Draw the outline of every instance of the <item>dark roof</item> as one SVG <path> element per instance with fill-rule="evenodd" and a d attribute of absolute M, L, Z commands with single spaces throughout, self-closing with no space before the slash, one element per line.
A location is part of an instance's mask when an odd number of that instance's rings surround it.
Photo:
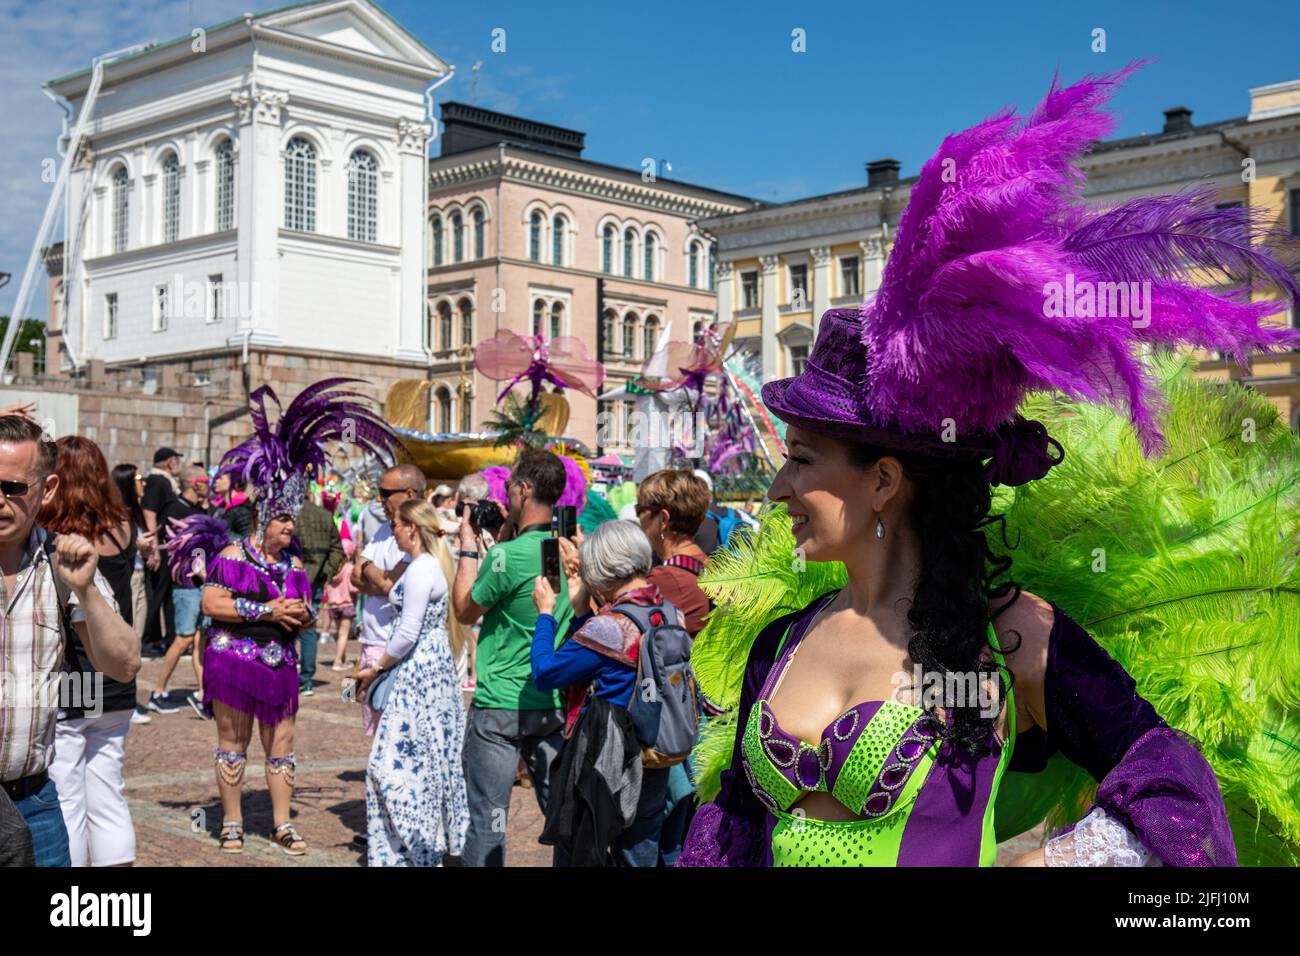
<path fill-rule="evenodd" d="M 1239 117 L 1225 120 L 1193 126 L 1178 131 L 1146 134 L 1100 142 L 1091 149 L 1088 155 L 1091 155 L 1175 141 L 1226 130 L 1247 123 L 1247 117 Z"/>

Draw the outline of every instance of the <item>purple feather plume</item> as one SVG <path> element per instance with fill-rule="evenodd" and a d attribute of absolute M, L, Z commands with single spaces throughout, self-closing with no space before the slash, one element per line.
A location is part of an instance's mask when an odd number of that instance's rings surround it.
<path fill-rule="evenodd" d="M 284 410 L 271 386 L 261 386 L 250 395 L 250 412 L 255 435 L 224 455 L 218 470 L 259 489 L 259 517 L 264 520 L 271 515 L 264 513 L 282 487 L 288 497 L 296 499 L 305 489 L 304 473 L 327 466 L 325 447 L 328 442 L 347 442 L 390 464 L 404 447 L 386 422 L 367 407 L 364 394 L 341 387 L 361 380 L 339 377 L 319 381 L 302 390 Z M 273 425 L 267 407 L 273 404 L 279 415 Z"/>
<path fill-rule="evenodd" d="M 1300 346 L 1300 333 L 1263 321 L 1286 307 L 1284 302 L 1252 301 L 1253 287 L 1271 285 L 1300 302 L 1297 280 L 1272 247 L 1282 235 L 1258 209 L 1218 209 L 1213 187 L 1132 200 L 1110 208 L 1088 207 L 1081 198 L 1085 180 L 1076 159 L 1112 131 L 1113 121 L 1103 108 L 1119 83 L 1142 63 L 1061 89 L 1055 80 L 1045 99 L 1024 123 L 1008 110 L 948 138 L 922 169 L 900 221 L 879 291 L 864 308 L 863 341 L 869 352 L 869 387 L 865 402 L 871 417 L 913 431 L 939 431 L 952 418 L 960 433 L 990 432 L 1012 418 L 1028 390 L 1049 390 L 1126 409 L 1148 453 L 1161 447 L 1158 392 L 1137 355 L 1144 342 L 1221 350 L 1246 363 L 1249 353 Z M 1191 276 L 1220 282 L 1220 289 L 1194 285 Z"/>
<path fill-rule="evenodd" d="M 215 517 L 199 514 L 178 520 L 170 519 L 168 525 L 168 541 L 159 546 L 167 552 L 168 567 L 175 583 L 183 587 L 192 587 L 191 574 L 204 575 L 215 557 L 234 540 L 227 525 Z"/>

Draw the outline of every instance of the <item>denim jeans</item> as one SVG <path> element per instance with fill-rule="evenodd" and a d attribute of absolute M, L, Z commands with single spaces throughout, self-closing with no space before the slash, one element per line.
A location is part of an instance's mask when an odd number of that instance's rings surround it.
<path fill-rule="evenodd" d="M 14 803 L 30 830 L 36 865 L 40 867 L 71 867 L 71 861 L 68 835 L 59 802 L 58 791 L 53 780 L 49 778 L 40 790 Z"/>
<path fill-rule="evenodd" d="M 313 679 L 316 669 L 317 647 L 319 638 L 316 628 L 316 619 L 314 615 L 311 624 L 299 634 L 300 649 L 299 654 L 299 677 L 300 691 L 313 687 Z M 315 607 L 319 606 L 323 592 L 321 588 L 313 588 L 313 603 Z"/>
<path fill-rule="evenodd" d="M 660 842 L 660 861 L 665 868 L 674 866 L 679 855 L 694 812 L 694 790 L 684 762 L 671 767 L 664 808 L 664 818 Z"/>
<path fill-rule="evenodd" d="M 614 841 L 613 852 L 616 865 L 620 866 L 653 868 L 659 864 L 661 835 L 665 820 L 665 808 L 671 767 L 661 768 L 644 768 L 635 820 Z"/>
<path fill-rule="evenodd" d="M 560 709 L 518 711 L 470 706 L 463 752 L 463 766 L 469 806 L 470 821 L 462 859 L 466 866 L 504 866 L 505 833 L 511 794 L 521 753 L 533 782 L 534 793 L 543 814 L 548 800 L 551 764 L 563 743 L 564 711 Z"/>

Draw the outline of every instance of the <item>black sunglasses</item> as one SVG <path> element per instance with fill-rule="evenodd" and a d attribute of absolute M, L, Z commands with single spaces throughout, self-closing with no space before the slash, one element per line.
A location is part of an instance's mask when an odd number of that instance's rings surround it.
<path fill-rule="evenodd" d="M 385 500 L 394 494 L 403 493 L 415 494 L 414 489 L 407 488 L 389 489 L 380 487 L 379 492 L 380 497 Z"/>
<path fill-rule="evenodd" d="M 26 482 L 11 480 L 0 480 L 0 491 L 6 498 L 15 497 L 24 497 L 31 489 L 31 484 Z"/>

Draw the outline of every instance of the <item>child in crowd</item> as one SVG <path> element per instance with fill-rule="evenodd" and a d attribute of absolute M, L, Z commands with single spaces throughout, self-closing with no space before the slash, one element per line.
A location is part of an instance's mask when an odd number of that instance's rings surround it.
<path fill-rule="evenodd" d="M 345 656 L 352 623 L 356 613 L 357 590 L 351 582 L 355 544 L 349 537 L 343 537 L 342 544 L 346 560 L 323 590 L 324 600 L 328 608 L 330 632 L 335 634 L 335 655 L 331 670 L 340 671 L 350 667 Z"/>

